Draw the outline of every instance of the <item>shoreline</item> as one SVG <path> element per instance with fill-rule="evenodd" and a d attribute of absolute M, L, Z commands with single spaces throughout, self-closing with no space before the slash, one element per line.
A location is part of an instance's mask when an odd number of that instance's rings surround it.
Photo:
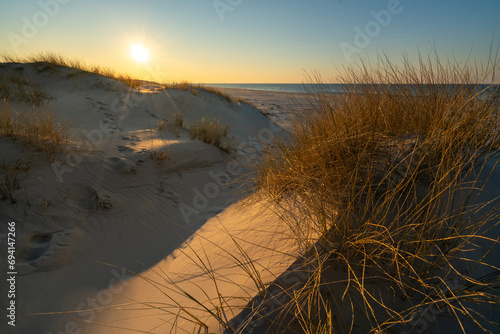
<path fill-rule="evenodd" d="M 310 94 L 306 93 L 294 92 L 296 93 L 252 89 L 230 88 L 213 87 L 219 90 L 235 99 L 241 99 L 248 102 L 252 105 L 257 108 L 272 121 L 272 122 L 285 129 L 290 129 L 291 127 L 294 115 L 298 115 L 312 111 L 309 100 Z"/>

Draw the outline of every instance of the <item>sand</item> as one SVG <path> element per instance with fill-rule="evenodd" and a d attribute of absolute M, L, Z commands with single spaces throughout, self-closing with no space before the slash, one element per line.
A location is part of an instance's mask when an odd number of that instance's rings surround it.
<path fill-rule="evenodd" d="M 42 107 L 53 111 L 58 121 L 71 120 L 70 146 L 50 163 L 39 155 L 35 156 L 29 175 L 21 180 L 21 189 L 15 191 L 18 202 L 0 201 L 1 222 L 2 262 L 6 257 L 7 221 L 16 222 L 16 250 L 19 255 L 16 264 L 16 327 L 7 326 L 5 320 L 0 323 L 1 333 L 123 333 L 125 329 L 164 333 L 173 328 L 191 331 L 201 327 L 173 306 L 177 303 L 188 309 L 197 305 L 181 294 L 178 289 L 186 289 L 194 297 L 204 302 L 217 296 L 213 282 L 206 279 L 193 254 L 210 260 L 211 270 L 224 279 L 221 288 L 226 296 L 254 296 L 256 289 L 229 255 L 238 254 L 240 245 L 260 267 L 264 279 L 270 281 L 292 262 L 293 258 L 280 253 L 294 254 L 294 247 L 273 211 L 257 200 L 248 202 L 247 183 L 249 168 L 262 153 L 262 142 L 284 132 L 258 110 L 244 103 L 231 104 L 212 94 L 201 90 L 195 95 L 183 90 L 163 90 L 153 84 L 135 90 L 113 80 L 67 68 L 58 68 L 41 64 L 30 65 L 10 64 L 3 71 L 16 71 L 44 87 L 54 97 Z M 183 112 L 188 125 L 206 116 L 214 118 L 229 126 L 229 138 L 233 149 L 228 153 L 189 137 L 187 128 L 178 136 L 156 130 L 157 120 L 170 118 L 176 112 Z M 0 139 L 2 156 L 17 157 L 30 152 L 8 139 Z M 14 106 L 20 113 L 30 109 L 27 105 L 15 101 Z M 190 314 L 206 321 L 207 313 L 190 310 Z M 7 308 L 6 291 L 2 290 L 1 309 Z M 2 264 L 2 282 L 6 272 Z M 279 105 L 286 105 L 285 100 L 278 100 Z M 230 303 L 243 304 L 234 298 Z M 265 95 L 255 95 L 254 101 Z"/>

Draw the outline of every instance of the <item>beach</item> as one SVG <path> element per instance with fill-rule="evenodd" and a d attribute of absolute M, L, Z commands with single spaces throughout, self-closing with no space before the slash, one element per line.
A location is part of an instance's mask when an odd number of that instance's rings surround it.
<path fill-rule="evenodd" d="M 247 181 L 251 166 L 262 153 L 261 139 L 279 135 L 284 132 L 258 110 L 244 103 L 231 103 L 200 89 L 194 94 L 188 91 L 149 86 L 136 90 L 99 75 L 43 64 L 8 64 L 2 71 L 20 71 L 31 81 L 44 87 L 51 97 L 38 108 L 52 111 L 58 123 L 70 122 L 69 145 L 52 159 L 47 160 L 43 154 L 4 137 L 0 143 L 6 166 L 17 157 L 30 164 L 29 174 L 20 176 L 20 189 L 13 189 L 14 202 L 0 201 L 1 219 L 15 224 L 15 246 L 18 257 L 15 264 L 16 304 L 16 327 L 0 324 L 3 333 L 123 333 L 124 329 L 164 333 L 173 328 L 192 330 L 201 326 L 192 319 L 207 319 L 207 313 L 192 311 L 194 318 L 175 309 L 176 305 L 195 307 L 196 303 L 181 293 L 183 288 L 204 302 L 217 296 L 218 288 L 231 297 L 251 297 L 257 292 L 230 255 L 245 250 L 263 271 L 263 279 L 270 281 L 292 262 L 295 248 L 283 226 L 268 204 L 255 201 L 243 204 L 249 193 Z M 188 130 L 182 128 L 178 134 L 156 130 L 157 122 L 182 112 L 188 125 L 206 117 L 213 117 L 229 127 L 228 137 L 232 148 L 228 153 L 198 140 L 191 140 Z M 232 91 L 280 118 L 290 105 L 287 94 Z M 210 270 L 223 279 L 222 286 L 215 286 L 200 266 L 198 256 L 210 262 Z M 30 106 L 20 100 L 2 108 L 16 108 L 16 112 L 29 112 Z M 2 242 L 7 236 L 7 225 L 2 222 Z M 8 306 L 2 298 L 2 310 Z"/>
<path fill-rule="evenodd" d="M 0 323 L 1 333 L 166 333 L 170 332 L 257 333 L 299 331 L 303 323 L 293 310 L 312 290 L 318 297 L 335 301 L 336 322 L 331 326 L 350 333 L 363 333 L 374 326 L 362 312 L 366 299 L 354 300 L 365 293 L 379 294 L 382 307 L 373 312 L 382 319 L 389 319 L 385 309 L 406 310 L 413 307 L 398 274 L 376 271 L 388 263 L 390 269 L 413 260 L 419 265 L 421 258 L 446 252 L 454 233 L 479 222 L 486 235 L 473 235 L 465 245 L 458 243 L 456 253 L 428 279 L 433 290 L 437 276 L 445 290 L 462 292 L 473 279 L 490 278 L 492 268 L 500 267 L 496 254 L 499 225 L 495 204 L 500 195 L 500 178 L 494 153 L 474 173 L 466 172 L 457 189 L 445 182 L 451 173 L 445 172 L 439 194 L 429 199 L 425 194 L 422 178 L 410 158 L 429 151 L 427 143 L 407 154 L 419 144 L 417 136 L 397 136 L 398 150 L 387 150 L 387 134 L 371 133 L 375 140 L 364 146 L 372 138 L 338 134 L 368 127 L 352 113 L 326 113 L 325 121 L 294 128 L 295 117 L 314 112 L 308 94 L 227 88 L 217 90 L 191 85 L 164 85 L 147 81 L 130 82 L 52 63 L 2 63 L 0 71 L 15 84 L 9 99 L 0 102 L 2 133 L 0 140 L 1 170 L 0 232 L 3 280 L 1 306 L 10 321 Z M 354 164 L 339 168 L 343 175 L 329 171 L 346 160 L 362 155 L 379 169 L 387 151 L 390 158 L 383 167 L 390 173 L 377 187 L 399 184 L 383 196 L 394 198 L 375 218 L 403 236 L 393 248 L 391 233 L 382 249 L 377 238 L 387 236 L 369 218 L 367 223 L 356 216 L 364 206 L 352 207 L 356 214 L 336 221 L 337 198 L 329 193 L 333 181 L 359 168 Z M 303 134 L 302 141 L 312 140 L 297 157 L 281 150 L 280 162 L 292 164 L 271 173 L 275 162 L 266 155 L 280 144 L 278 138 L 290 138 L 291 131 L 313 130 L 316 125 L 319 135 Z M 438 333 L 447 328 L 459 332 L 462 325 L 437 306 L 441 301 L 439 294 L 432 307 L 425 307 L 420 316 L 432 314 L 425 323 L 412 320 L 411 329 L 432 326 Z M 270 200 L 255 185 L 260 162 L 267 161 L 261 178 L 268 180 L 277 175 L 277 198 L 283 199 L 286 187 L 306 195 L 286 203 Z M 344 240 L 343 247 L 318 224 L 318 212 L 339 225 L 353 219 L 345 229 L 356 238 Z M 392 119 L 377 107 L 363 116 L 377 126 Z M 418 208 L 417 213 L 428 209 L 428 221 L 407 210 L 392 219 L 389 213 L 403 201 L 401 207 Z M 498 321 L 498 313 L 484 307 L 477 312 L 489 321 Z M 412 240 L 406 226 L 420 227 L 415 221 L 426 227 Z M 425 200 L 406 200 L 409 186 Z M 356 92 L 350 96 L 357 108 L 365 98 Z M 349 149 L 333 162 L 338 146 L 346 144 Z M 403 331 L 409 328 L 406 320 L 394 326 Z M 314 186 L 297 184 L 311 176 Z M 416 250 L 417 256 L 407 250 L 420 242 L 422 246 Z M 436 237 L 424 234 L 437 225 Z M 21 73 L 26 79 L 20 83 L 12 73 Z M 363 230 L 349 229 L 360 222 L 365 223 Z M 376 244 L 371 254 L 358 251 Z M 433 242 L 438 250 L 432 249 L 417 253 Z M 470 161 L 454 166 L 461 172 Z M 330 120 L 337 128 L 322 127 Z M 375 266 L 365 265 L 371 255 Z M 318 203 L 321 210 L 307 212 Z M 463 208 L 456 198 L 466 198 Z M 411 275 L 415 268 L 408 264 L 407 272 Z M 380 204 L 376 195 L 369 203 Z M 407 241 L 404 251 L 396 247 Z M 371 186 L 360 189 L 371 194 Z M 347 190 L 359 187 L 348 183 Z M 452 234 L 441 238 L 440 232 Z"/>

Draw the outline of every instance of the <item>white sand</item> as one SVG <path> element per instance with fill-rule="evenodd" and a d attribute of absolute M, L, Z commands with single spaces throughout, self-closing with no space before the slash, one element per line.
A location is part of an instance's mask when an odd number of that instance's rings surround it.
<path fill-rule="evenodd" d="M 44 87 L 55 98 L 47 103 L 60 121 L 71 120 L 72 147 L 60 154 L 52 165 L 40 157 L 16 192 L 17 204 L 0 201 L 2 260 L 6 259 L 6 220 L 16 222 L 18 259 L 16 328 L 6 326 L 5 316 L 0 323 L 1 333 L 123 333 L 125 329 L 164 333 L 174 328 L 190 331 L 199 327 L 184 319 L 188 315 L 172 307 L 177 302 L 188 309 L 195 305 L 175 290 L 171 280 L 203 302 L 217 296 L 213 284 L 192 261 L 193 253 L 209 259 L 213 270 L 228 283 L 219 288 L 228 296 L 254 296 L 256 289 L 229 255 L 238 255 L 238 250 L 230 235 L 261 265 L 262 275 L 268 282 L 294 259 L 277 252 L 294 253 L 294 248 L 275 215 L 261 203 L 239 204 L 247 192 L 244 182 L 250 169 L 239 165 L 253 163 L 260 153 L 262 139 L 281 134 L 281 130 L 257 110 L 246 104 L 230 104 L 210 93 L 199 91 L 198 96 L 179 90 L 160 90 L 152 84 L 138 92 L 106 78 L 69 69 L 45 69 L 44 65 L 13 65 L 4 70 L 11 71 L 13 67 L 24 68 L 21 73 Z M 190 138 L 185 128 L 180 136 L 156 131 L 156 121 L 180 111 L 184 113 L 188 125 L 205 116 L 216 118 L 230 127 L 229 136 L 233 150 L 227 154 L 212 146 Z M 3 138 L 0 142 L 2 155 L 20 155 L 21 145 Z M 207 313 L 190 310 L 193 315 L 205 319 Z M 163 150 L 171 158 L 163 160 L 156 159 Z M 7 301 L 2 290 L 1 307 L 5 311 Z M 19 112 L 27 108 L 21 103 L 13 103 Z M 82 312 L 44 315 L 36 314 L 78 311 Z M 232 304 L 244 305 L 238 299 Z M 6 271 L 2 265 L 2 278 Z M 209 330 L 217 331 L 217 325 Z"/>

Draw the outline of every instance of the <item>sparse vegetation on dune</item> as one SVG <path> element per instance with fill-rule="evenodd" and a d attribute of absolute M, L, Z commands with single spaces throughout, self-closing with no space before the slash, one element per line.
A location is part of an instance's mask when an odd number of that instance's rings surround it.
<path fill-rule="evenodd" d="M 185 123 L 185 117 L 183 113 L 179 112 L 172 115 L 172 119 L 170 120 L 165 119 L 157 121 L 157 128 L 158 130 L 163 132 L 167 132 L 167 131 L 174 134 L 178 137 L 180 137 L 181 132 L 184 127 Z"/>
<path fill-rule="evenodd" d="M 19 144 L 23 147 L 23 151 L 15 154 L 11 153 L 6 154 L 1 157 L 0 168 L 0 200 L 8 200 L 13 204 L 17 202 L 16 192 L 21 188 L 20 182 L 24 176 L 28 174 L 37 156 L 40 155 L 49 161 L 53 161 L 57 153 L 61 152 L 67 143 L 67 137 L 70 125 L 56 122 L 54 115 L 50 110 L 45 107 L 35 107 L 30 111 L 22 113 L 17 112 L 5 101 L 0 103 L 0 138 L 7 138 Z M 26 196 L 28 206 L 29 202 L 26 191 L 20 196 Z M 28 151 L 24 151 L 27 147 Z"/>
<path fill-rule="evenodd" d="M 4 100 L 16 100 L 36 105 L 41 105 L 45 101 L 52 98 L 48 92 L 42 87 L 33 83 L 26 77 L 21 76 L 19 72 L 11 71 L 13 72 L 0 74 L 0 98 Z"/>
<path fill-rule="evenodd" d="M 137 79 L 128 74 L 120 73 L 111 69 L 95 65 L 90 65 L 78 59 L 73 59 L 54 53 L 40 53 L 22 58 L 6 54 L 0 55 L 4 62 L 21 63 L 45 63 L 52 66 L 70 67 L 81 71 L 95 73 L 114 80 L 122 82 L 133 88 L 138 88 L 147 81 Z M 164 83 L 161 85 L 166 89 L 177 89 L 187 91 L 196 96 L 198 96 L 200 89 L 215 95 L 229 103 L 246 103 L 257 109 L 258 109 L 249 102 L 243 99 L 238 98 L 234 98 L 217 88 L 198 84 L 193 84 L 187 81 Z M 31 95 L 36 96 L 40 96 L 46 99 L 50 97 L 43 89 L 35 85 L 32 85 L 32 91 Z M 11 95 L 0 79 L 0 93 L 2 97 L 7 94 Z M 29 97 L 26 94 L 22 96 Z"/>
<path fill-rule="evenodd" d="M 215 87 L 200 85 L 199 88 L 204 90 L 208 92 L 218 96 L 222 99 L 230 103 L 238 102 L 238 100 L 225 93 L 221 90 Z"/>
<path fill-rule="evenodd" d="M 107 68 L 95 65 L 90 65 L 78 59 L 73 59 L 54 53 L 39 53 L 22 58 L 10 55 L 2 55 L 1 57 L 5 62 L 24 63 L 46 63 L 55 66 L 68 67 L 77 69 L 82 71 L 94 73 L 118 81 L 122 82 L 133 88 L 139 87 L 144 81 L 133 78 L 130 74 L 118 73 L 117 71 Z"/>
<path fill-rule="evenodd" d="M 4 102 L 0 104 L 0 137 L 7 137 L 19 142 L 23 145 L 34 149 L 39 152 L 44 153 L 51 162 L 54 159 L 56 154 L 62 151 L 67 142 L 68 131 L 70 127 L 69 124 L 63 124 L 56 121 L 53 112 L 46 108 L 33 108 L 31 112 L 18 113 L 12 109 L 10 105 Z"/>
<path fill-rule="evenodd" d="M 224 151 L 229 151 L 229 146 L 227 142 L 227 135 L 229 130 L 228 126 L 221 124 L 219 120 L 210 119 L 205 117 L 200 120 L 192 125 L 189 130 L 191 139 L 198 139 L 206 143 L 214 146 Z"/>
<path fill-rule="evenodd" d="M 222 90 L 216 87 L 207 86 L 202 84 L 193 84 L 184 80 L 183 82 L 175 82 L 162 85 L 168 89 L 179 89 L 187 91 L 191 93 L 196 96 L 198 96 L 200 90 L 202 90 L 217 96 L 221 99 L 231 104 L 234 103 L 245 103 L 257 109 L 258 108 L 245 99 L 239 98 L 235 98 L 226 93 Z"/>
<path fill-rule="evenodd" d="M 175 89 L 184 90 L 196 96 L 198 95 L 198 86 L 191 83 L 187 81 L 180 81 L 182 82 L 177 82 L 165 83 L 161 85 L 166 89 Z"/>

